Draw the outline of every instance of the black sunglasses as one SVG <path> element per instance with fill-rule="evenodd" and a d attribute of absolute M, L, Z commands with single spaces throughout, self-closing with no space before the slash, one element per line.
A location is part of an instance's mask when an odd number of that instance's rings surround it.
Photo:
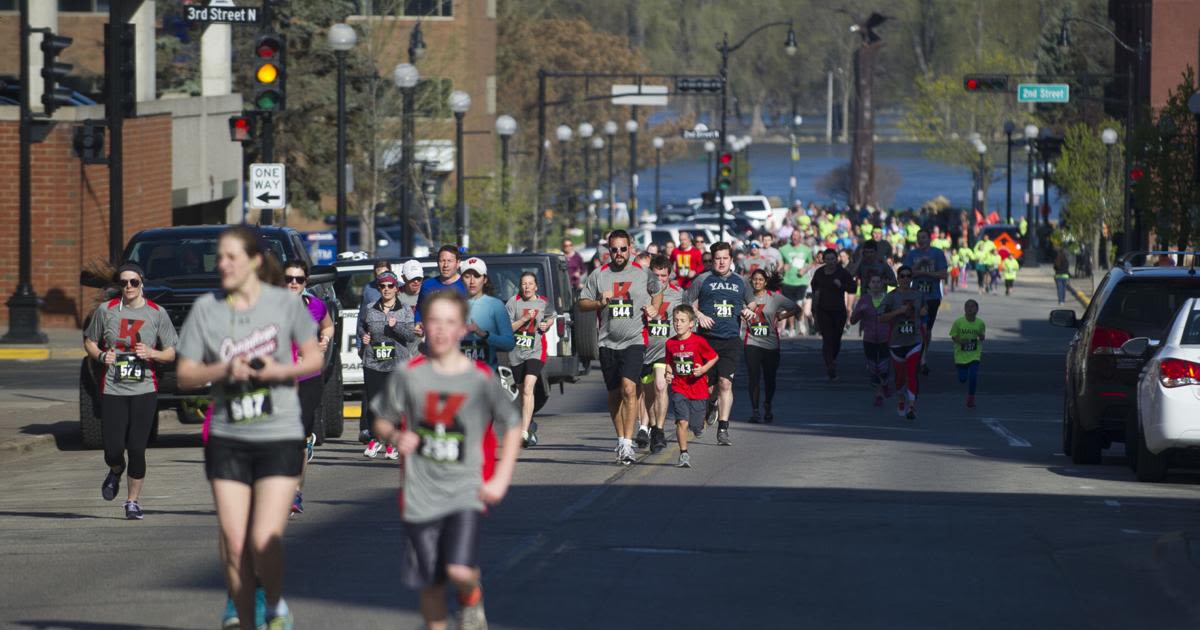
<path fill-rule="evenodd" d="M 393 289 L 397 288 L 397 285 L 393 283 L 379 283 L 380 290 L 381 289 Z"/>
<path fill-rule="evenodd" d="M 127 286 L 131 287 L 136 288 L 141 286 L 142 282 L 139 278 L 135 278 L 131 279 L 122 279 L 118 281 L 123 286 Z"/>
<path fill-rule="evenodd" d="M 304 284 L 306 281 L 306 276 L 301 275 L 297 276 L 290 275 L 286 275 L 285 278 L 288 283 Z"/>
<path fill-rule="evenodd" d="M 610 251 L 622 253 L 629 251 L 630 248 L 628 246 L 626 247 L 610 247 Z"/>

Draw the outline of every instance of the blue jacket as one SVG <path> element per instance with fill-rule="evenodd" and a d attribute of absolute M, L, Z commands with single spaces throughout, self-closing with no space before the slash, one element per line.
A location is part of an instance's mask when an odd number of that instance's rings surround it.
<path fill-rule="evenodd" d="M 497 364 L 496 352 L 506 352 L 515 348 L 515 339 L 511 320 L 504 303 L 497 298 L 485 294 L 469 300 L 469 321 L 473 321 L 478 328 L 487 331 L 486 339 L 481 340 L 473 333 L 469 333 L 463 338 L 462 345 L 468 355 L 472 355 L 471 348 L 475 348 L 477 354 L 472 357 L 485 362 L 494 368 Z"/>

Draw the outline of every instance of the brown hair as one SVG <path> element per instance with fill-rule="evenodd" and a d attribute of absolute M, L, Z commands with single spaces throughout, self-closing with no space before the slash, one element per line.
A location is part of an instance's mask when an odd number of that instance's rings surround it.
<path fill-rule="evenodd" d="M 259 257 L 261 262 L 257 269 L 257 275 L 261 282 L 277 286 L 283 286 L 283 269 L 279 262 L 262 239 L 259 233 L 244 225 L 237 225 L 226 229 L 221 234 L 220 239 L 231 238 L 239 241 L 248 257 L 252 258 Z"/>
<path fill-rule="evenodd" d="M 685 304 L 681 304 L 673 309 L 673 315 L 676 314 L 683 313 L 687 315 L 691 321 L 695 321 L 697 317 L 695 309 L 691 305 Z"/>

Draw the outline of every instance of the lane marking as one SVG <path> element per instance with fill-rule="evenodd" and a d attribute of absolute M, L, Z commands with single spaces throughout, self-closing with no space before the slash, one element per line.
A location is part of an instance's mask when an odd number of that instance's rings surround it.
<path fill-rule="evenodd" d="M 1006 440 L 1009 446 L 1014 447 L 1031 447 L 1031 443 L 1023 438 L 1013 433 L 1002 424 L 996 418 L 982 418 L 981 422 L 987 426 L 995 433 Z"/>
<path fill-rule="evenodd" d="M 800 423 L 800 427 L 837 428 L 863 429 L 882 430 L 917 432 L 926 432 L 928 430 L 905 427 L 870 425 L 839 424 L 837 423 Z"/>
<path fill-rule="evenodd" d="M 674 548 L 659 548 L 637 547 L 613 547 L 612 550 L 636 553 L 670 555 L 694 555 L 704 553 L 704 552 L 697 550 Z"/>
<path fill-rule="evenodd" d="M 1116 500 L 1110 500 L 1105 500 L 1104 503 L 1107 506 L 1116 508 L 1121 506 L 1120 502 Z"/>

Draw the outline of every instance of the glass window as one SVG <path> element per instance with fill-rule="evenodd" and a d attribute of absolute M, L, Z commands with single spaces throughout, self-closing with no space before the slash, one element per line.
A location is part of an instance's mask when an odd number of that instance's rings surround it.
<path fill-rule="evenodd" d="M 453 0 L 404 0 L 403 15 L 408 16 L 443 17 L 449 17 L 453 15 L 452 10 Z"/>
<path fill-rule="evenodd" d="M 1188 321 L 1184 330 L 1181 341 L 1181 345 L 1200 345 L 1200 309 L 1193 309 L 1188 315 Z"/>
<path fill-rule="evenodd" d="M 1189 297 L 1200 297 L 1200 279 L 1179 278 L 1175 279 L 1156 278 L 1152 279 L 1130 279 L 1117 285 L 1101 311 L 1097 325 L 1125 330 L 1133 337 L 1141 336 L 1158 338 L 1166 332 L 1183 302 Z"/>
<path fill-rule="evenodd" d="M 495 290 L 494 296 L 506 303 L 511 298 L 518 293 L 521 274 L 527 272 L 535 273 L 540 294 L 546 295 L 546 285 L 542 266 L 538 264 L 493 263 L 488 266 L 488 277 Z"/>
<path fill-rule="evenodd" d="M 16 4 L 16 0 L 0 0 L 0 11 L 13 11 L 17 10 Z"/>
<path fill-rule="evenodd" d="M 336 295 L 340 305 L 343 310 L 357 311 L 360 306 L 364 287 L 373 279 L 373 269 L 364 269 L 349 274 L 339 273 L 334 285 Z"/>
<path fill-rule="evenodd" d="M 141 266 L 146 273 L 147 279 L 156 280 L 197 276 L 215 276 L 217 272 L 217 236 L 208 238 L 145 240 L 134 243 L 127 258 Z M 269 237 L 265 239 L 272 252 L 280 262 L 286 259 L 284 243 L 277 239 Z"/>

